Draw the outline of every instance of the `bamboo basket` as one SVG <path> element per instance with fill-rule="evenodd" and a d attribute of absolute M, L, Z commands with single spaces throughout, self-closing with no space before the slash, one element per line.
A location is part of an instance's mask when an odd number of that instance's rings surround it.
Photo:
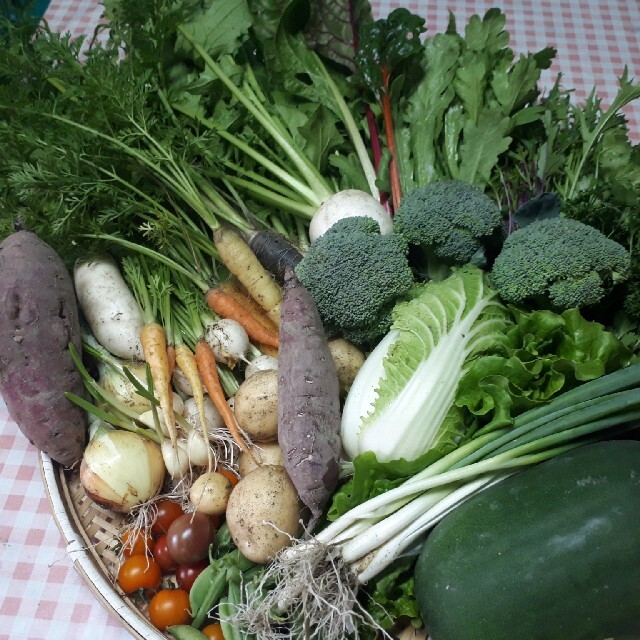
<path fill-rule="evenodd" d="M 39 453 L 39 465 L 46 492 L 54 518 L 67 547 L 67 552 L 79 574 L 108 612 L 138 640 L 166 640 L 166 636 L 153 627 L 136 603 L 121 591 L 115 580 L 118 566 L 118 558 L 114 548 L 123 516 L 99 506 L 87 497 L 80 483 L 78 471 L 65 470 L 43 453 Z"/>

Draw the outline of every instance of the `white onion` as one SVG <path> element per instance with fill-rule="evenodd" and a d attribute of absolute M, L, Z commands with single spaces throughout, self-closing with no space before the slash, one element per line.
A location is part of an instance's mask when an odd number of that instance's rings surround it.
<path fill-rule="evenodd" d="M 186 443 L 181 441 L 177 441 L 175 449 L 169 439 L 165 439 L 161 446 L 161 452 L 167 472 L 172 479 L 181 479 L 186 475 L 190 467 L 189 457 L 186 448 Z"/>
<path fill-rule="evenodd" d="M 278 361 L 276 357 L 269 355 L 263 354 L 256 357 L 250 361 L 245 370 L 245 379 L 249 378 L 250 376 L 259 371 L 268 370 L 278 370 Z"/>
<path fill-rule="evenodd" d="M 87 446 L 81 463 L 79 476 L 86 493 L 92 500 L 117 512 L 128 512 L 134 507 L 148 501 L 160 492 L 165 475 L 165 467 L 160 447 L 149 439 L 129 431 L 102 428 L 98 430 Z"/>
<path fill-rule="evenodd" d="M 206 429 L 210 436 L 219 430 L 225 427 L 223 418 L 212 401 L 208 396 L 204 396 L 204 405 L 205 413 L 204 420 Z M 182 414 L 185 419 L 198 431 L 200 431 L 200 416 L 195 398 L 187 398 L 184 403 L 184 408 Z"/>
<path fill-rule="evenodd" d="M 176 365 L 173 372 L 172 377 L 172 382 L 175 389 L 186 396 L 193 397 L 193 391 L 190 383 L 186 376 L 180 367 Z"/>
<path fill-rule="evenodd" d="M 248 335 L 243 327 L 236 321 L 229 319 L 220 319 L 214 323 L 208 324 L 205 330 L 205 339 L 213 351 L 217 361 L 225 364 L 231 368 L 234 368 L 237 362 L 245 360 L 250 346 Z"/>
<path fill-rule="evenodd" d="M 112 394 L 126 406 L 136 413 L 140 414 L 146 411 L 150 408 L 150 402 L 146 399 L 137 393 L 136 388 L 130 380 L 113 367 L 109 365 L 102 365 L 100 368 L 100 374 L 99 383 L 104 389 Z M 122 365 L 127 368 L 134 377 L 139 380 L 143 387 L 146 387 L 146 363 L 128 362 L 122 360 Z"/>
<path fill-rule="evenodd" d="M 209 458 L 209 446 L 199 431 L 193 430 L 188 433 L 186 445 L 187 456 L 192 466 L 204 466 L 208 464 Z"/>
<path fill-rule="evenodd" d="M 140 421 L 151 429 L 155 429 L 153 415 L 153 411 L 150 409 L 139 416 Z M 173 403 L 174 413 L 177 415 L 182 415 L 184 408 L 184 402 L 178 394 L 174 392 L 173 395 Z M 157 407 L 158 421 L 163 435 L 170 436 L 163 413 L 161 408 Z"/>

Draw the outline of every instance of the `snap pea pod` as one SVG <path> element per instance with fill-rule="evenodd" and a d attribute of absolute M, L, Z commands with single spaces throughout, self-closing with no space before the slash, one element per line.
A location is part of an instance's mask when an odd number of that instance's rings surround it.
<path fill-rule="evenodd" d="M 177 640 L 207 640 L 207 636 L 197 629 L 189 625 L 175 625 L 167 628 L 167 631 Z"/>
<path fill-rule="evenodd" d="M 208 613 L 220 600 L 227 590 L 228 586 L 231 582 L 240 580 L 242 572 L 253 567 L 254 563 L 246 558 L 236 549 L 217 559 L 213 559 L 210 564 L 197 578 L 190 591 L 190 608 L 194 614 L 192 626 L 198 628 L 202 625 Z"/>

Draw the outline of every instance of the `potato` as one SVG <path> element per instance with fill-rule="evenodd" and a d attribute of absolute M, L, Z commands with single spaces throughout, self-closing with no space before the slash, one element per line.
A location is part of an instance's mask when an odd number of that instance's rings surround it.
<path fill-rule="evenodd" d="M 241 479 L 232 491 L 227 505 L 226 520 L 229 530 L 234 542 L 242 554 L 255 563 L 264 564 L 274 557 L 276 553 L 290 544 L 301 532 L 300 511 L 300 504 L 296 490 L 283 466 L 265 465 L 256 469 Z"/>
<path fill-rule="evenodd" d="M 252 454 L 261 465 L 269 465 L 284 466 L 284 458 L 281 450 L 277 442 L 262 443 L 252 448 Z M 257 468 L 258 466 L 250 456 L 245 452 L 241 452 L 238 458 L 239 473 L 243 477 Z"/>
<path fill-rule="evenodd" d="M 340 387 L 341 395 L 345 395 L 354 380 L 357 373 L 364 363 L 365 357 L 362 351 L 356 346 L 344 339 L 341 338 L 328 341 L 329 348 L 337 371 Z"/>
<path fill-rule="evenodd" d="M 71 277 L 59 256 L 35 234 L 27 231 L 19 231 L 7 237 L 0 245 L 0 391 L 6 403 L 9 414 L 32 444 L 62 465 L 72 466 L 81 460 L 87 437 L 87 420 L 85 412 L 66 398 L 64 393 L 69 391 L 84 397 L 84 384 L 69 352 L 71 342 L 81 355 L 79 313 Z"/>
<path fill-rule="evenodd" d="M 276 439 L 278 432 L 278 370 L 264 370 L 256 372 L 242 383 L 235 394 L 234 408 L 236 420 L 241 429 L 246 432 L 251 440 L 257 442 L 262 442 Z"/>
<path fill-rule="evenodd" d="M 190 489 L 189 498 L 197 511 L 210 515 L 224 515 L 233 486 L 230 480 L 221 473 L 212 472 L 210 473 L 204 473 L 195 480 Z"/>

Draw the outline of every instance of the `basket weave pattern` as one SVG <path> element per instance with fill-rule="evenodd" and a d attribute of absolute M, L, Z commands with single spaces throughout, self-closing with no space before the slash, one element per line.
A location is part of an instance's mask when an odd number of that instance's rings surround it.
<path fill-rule="evenodd" d="M 117 585 L 116 578 L 119 565 L 117 546 L 125 516 L 99 506 L 87 496 L 79 480 L 79 471 L 65 470 L 45 455 L 40 454 L 40 468 L 46 491 L 55 521 L 67 545 L 67 551 L 77 571 L 105 608 L 112 615 L 138 640 L 166 640 L 166 636 L 153 627 L 144 615 L 142 604 L 125 595 Z"/>

